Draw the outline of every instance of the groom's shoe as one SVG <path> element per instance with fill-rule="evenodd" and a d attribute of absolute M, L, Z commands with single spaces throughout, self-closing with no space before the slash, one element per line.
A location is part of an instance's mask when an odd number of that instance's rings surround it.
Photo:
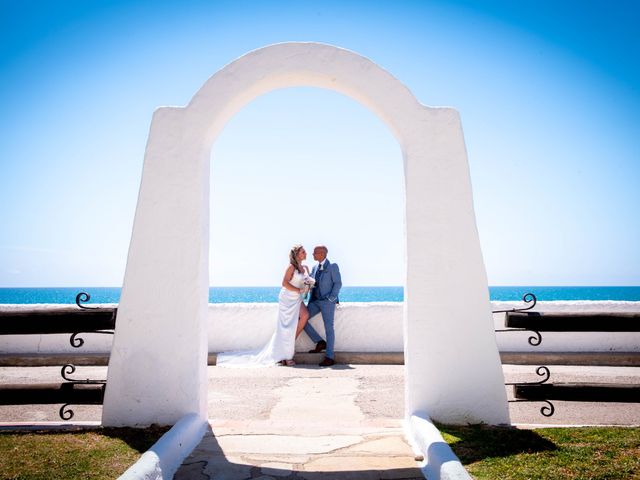
<path fill-rule="evenodd" d="M 336 362 L 332 359 L 328 357 L 323 358 L 325 359 L 318 365 L 321 367 L 333 366 L 335 363 Z"/>
<path fill-rule="evenodd" d="M 320 340 L 316 345 L 314 349 L 310 350 L 309 353 L 320 353 L 324 350 L 326 350 L 327 345 L 325 341 L 324 340 Z"/>

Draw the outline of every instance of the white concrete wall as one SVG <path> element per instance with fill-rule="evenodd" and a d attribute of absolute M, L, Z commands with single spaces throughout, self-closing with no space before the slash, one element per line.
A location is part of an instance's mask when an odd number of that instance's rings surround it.
<path fill-rule="evenodd" d="M 336 311 L 336 350 L 344 352 L 403 352 L 403 303 L 389 302 L 385 303 L 342 303 Z M 277 303 L 247 303 L 243 304 L 208 304 L 208 353 L 235 350 L 254 349 L 264 345 L 273 332 L 277 311 Z M 617 333 L 613 332 L 543 332 L 543 343 L 537 347 L 530 346 L 527 341 L 529 334 L 525 332 L 498 333 L 497 341 L 500 352 L 640 352 L 640 332 Z M 80 349 L 71 348 L 68 335 L 0 336 L 0 354 L 74 354 L 97 353 L 105 354 L 110 351 L 113 337 L 108 335 L 84 334 L 85 345 Z M 640 302 L 599 302 L 539 302 L 534 311 L 596 312 L 640 312 Z M 296 351 L 307 352 L 313 345 L 303 332 L 297 342 Z M 497 310 L 523 306 L 517 302 L 492 302 L 492 309 Z M 496 329 L 504 328 L 504 314 L 494 314 L 494 325 Z M 0 311 L 34 308 L 28 305 L 1 305 Z M 323 328 L 320 316 L 313 318 L 312 323 L 322 332 Z M 62 308 L 52 304 L 43 308 Z"/>

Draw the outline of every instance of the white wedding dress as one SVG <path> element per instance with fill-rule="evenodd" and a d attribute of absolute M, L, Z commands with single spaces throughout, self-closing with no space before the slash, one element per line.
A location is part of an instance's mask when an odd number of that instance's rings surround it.
<path fill-rule="evenodd" d="M 262 349 L 256 350 L 229 352 L 223 352 L 217 355 L 216 365 L 224 367 L 245 367 L 272 366 L 283 360 L 293 359 L 295 349 L 295 336 L 302 299 L 302 294 L 288 290 L 283 287 L 279 293 L 278 310 L 278 317 L 276 329 L 270 340 Z M 294 270 L 293 276 L 289 283 L 297 288 L 302 288 L 307 283 L 313 282 L 313 278 Z"/>

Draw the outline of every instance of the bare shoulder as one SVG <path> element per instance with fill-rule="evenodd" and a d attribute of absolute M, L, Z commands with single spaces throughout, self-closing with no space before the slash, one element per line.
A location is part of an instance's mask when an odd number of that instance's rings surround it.
<path fill-rule="evenodd" d="M 285 274 L 288 275 L 292 275 L 294 270 L 294 266 L 291 264 L 289 264 L 285 271 Z"/>

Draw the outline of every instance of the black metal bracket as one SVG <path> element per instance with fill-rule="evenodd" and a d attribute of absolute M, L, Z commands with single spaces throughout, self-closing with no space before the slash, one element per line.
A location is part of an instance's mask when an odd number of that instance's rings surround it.
<path fill-rule="evenodd" d="M 529 306 L 520 308 L 516 308 L 504 310 L 500 310 L 492 311 L 492 313 L 520 312 L 530 310 L 534 308 L 537 303 L 537 297 L 532 293 L 526 293 L 523 298 L 524 303 L 533 303 Z"/>
<path fill-rule="evenodd" d="M 542 380 L 530 382 L 513 382 L 505 383 L 505 385 L 514 386 L 514 387 L 522 385 L 541 385 L 547 382 L 550 377 L 550 372 L 547 366 L 539 366 L 536 370 L 536 374 L 541 377 L 545 377 Z M 515 399 L 507 401 L 510 403 L 533 402 L 543 402 L 547 404 L 540 408 L 540 413 L 546 417 L 551 417 L 555 411 L 555 407 L 549 400 L 543 399 L 530 400 L 522 399 Z"/>
<path fill-rule="evenodd" d="M 94 333 L 114 335 L 114 331 L 106 330 L 94 330 L 86 332 L 76 332 L 72 334 L 70 338 L 70 342 L 71 346 L 75 348 L 81 348 L 84 344 L 84 340 L 77 336 L 83 333 Z M 91 298 L 90 294 L 85 292 L 81 292 L 76 295 L 75 302 L 77 306 L 81 309 L 90 310 L 98 310 L 100 307 L 89 307 L 82 304 L 84 302 L 88 302 Z M 114 315 L 116 314 L 117 310 L 118 309 L 114 310 Z"/>
<path fill-rule="evenodd" d="M 75 373 L 76 367 L 72 364 L 67 364 L 62 367 L 61 371 L 61 375 L 64 380 L 70 383 L 79 384 L 106 384 L 106 380 L 94 380 L 88 379 L 82 380 L 70 378 L 67 375 Z"/>
<path fill-rule="evenodd" d="M 72 364 L 67 364 L 62 367 L 61 371 L 61 375 L 63 379 L 67 382 L 71 384 L 98 385 L 103 385 L 103 389 L 106 385 L 106 380 L 96 380 L 88 379 L 82 380 L 70 378 L 68 375 L 75 373 L 76 367 Z M 73 418 L 74 414 L 73 410 L 69 406 L 73 404 L 67 403 L 60 408 L 59 413 L 60 418 L 64 420 L 69 420 Z"/>
<path fill-rule="evenodd" d="M 82 306 L 82 302 L 87 302 L 91 299 L 91 295 L 85 292 L 81 292 L 76 295 L 75 302 L 78 307 L 82 309 L 96 309 L 99 307 L 90 307 L 83 305 Z"/>
<path fill-rule="evenodd" d="M 68 375 L 75 373 L 76 367 L 72 364 L 65 364 L 61 370 L 61 375 L 64 380 L 70 383 L 77 384 L 89 384 L 106 385 L 106 380 L 95 380 L 89 379 L 81 380 L 70 378 Z M 113 335 L 114 331 L 97 330 L 89 332 L 76 332 L 71 335 L 70 340 L 71 347 L 78 348 L 84 346 L 84 340 L 78 336 L 82 333 L 96 333 Z M 76 295 L 75 302 L 80 309 L 91 310 L 96 310 L 100 307 L 89 307 L 83 304 L 83 302 L 88 302 L 91 298 L 90 294 L 85 292 L 81 292 Z M 73 410 L 69 407 L 71 403 L 66 403 L 60 408 L 59 413 L 60 418 L 64 420 L 69 420 L 73 418 L 74 414 Z"/>
<path fill-rule="evenodd" d="M 83 346 L 85 341 L 81 338 L 77 336 L 81 334 L 82 333 L 92 333 L 105 334 L 114 335 L 114 332 L 112 331 L 94 330 L 96 331 L 84 332 L 77 332 L 72 334 L 70 338 L 70 342 L 71 346 L 75 348 L 79 348 Z"/>
<path fill-rule="evenodd" d="M 114 334 L 117 308 L 96 306 L 88 307 L 82 304 L 91 298 L 87 292 L 81 292 L 76 295 L 75 301 L 78 308 L 68 308 L 48 310 L 36 309 L 14 312 L 0 312 L 0 335 L 32 335 L 65 334 L 71 335 L 70 342 L 75 349 L 84 345 L 84 340 L 78 336 L 82 333 Z M 106 380 L 81 379 L 73 377 L 77 367 L 71 364 L 63 365 L 60 371 L 62 382 L 25 384 L 0 384 L 0 405 L 15 405 L 50 404 L 61 405 L 59 413 L 61 420 L 69 420 L 75 416 L 69 405 L 102 405 L 106 388 Z"/>
<path fill-rule="evenodd" d="M 537 402 L 542 402 L 547 403 L 540 408 L 540 412 L 543 416 L 547 417 L 551 417 L 555 412 L 555 408 L 553 404 L 548 400 L 524 400 L 518 399 L 514 400 L 509 400 L 508 403 Z"/>
<path fill-rule="evenodd" d="M 537 299 L 535 295 L 529 292 L 524 295 L 522 299 L 525 304 L 531 304 L 524 307 L 492 311 L 492 313 L 499 313 L 522 312 L 528 311 L 534 308 L 537 303 Z M 504 384 L 516 387 L 520 385 L 540 385 L 546 383 L 550 377 L 550 372 L 547 366 L 538 366 L 535 373 L 543 379 L 532 382 L 510 382 Z M 532 346 L 539 346 L 542 342 L 542 336 L 540 331 L 526 328 L 509 328 L 505 329 L 496 329 L 495 332 L 512 332 L 525 331 L 533 333 L 528 339 L 528 343 Z M 540 409 L 540 413 L 546 417 L 551 417 L 555 412 L 555 407 L 549 400 L 543 399 L 532 400 L 520 399 L 509 400 L 509 403 L 534 402 L 534 401 L 546 403 Z"/>
<path fill-rule="evenodd" d="M 60 418 L 66 421 L 72 419 L 74 415 L 74 413 L 72 409 L 68 408 L 71 404 L 67 403 L 60 407 L 59 414 Z"/>
<path fill-rule="evenodd" d="M 536 330 L 532 330 L 523 328 L 510 328 L 508 329 L 496 329 L 495 332 L 517 332 L 522 331 L 531 332 L 535 334 L 528 337 L 528 343 L 532 346 L 539 346 L 542 342 L 542 337 L 540 332 Z"/>
<path fill-rule="evenodd" d="M 540 332 L 541 331 L 524 328 L 509 328 L 505 329 L 496 329 L 495 332 L 514 332 L 523 331 L 532 332 L 534 335 L 528 337 L 528 343 L 532 346 L 539 346 L 542 342 L 542 336 Z M 492 313 L 524 312 L 533 309 L 537 303 L 537 297 L 532 293 L 526 293 L 522 299 L 525 304 L 531 303 L 531 305 L 525 307 L 508 309 L 506 310 L 500 310 L 492 311 Z"/>
<path fill-rule="evenodd" d="M 536 375 L 545 377 L 542 380 L 534 382 L 515 382 L 505 383 L 505 385 L 538 385 L 546 383 L 550 377 L 550 372 L 547 366 L 539 366 L 536 370 Z"/>

